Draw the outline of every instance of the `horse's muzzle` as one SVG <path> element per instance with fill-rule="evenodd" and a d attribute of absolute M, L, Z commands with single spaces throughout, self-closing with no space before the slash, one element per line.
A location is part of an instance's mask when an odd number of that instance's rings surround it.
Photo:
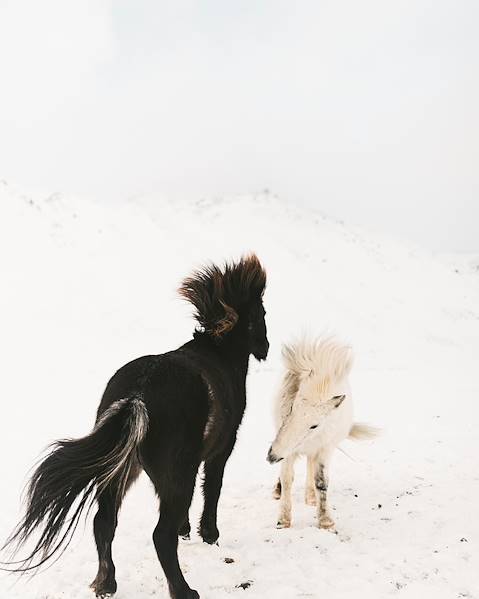
<path fill-rule="evenodd" d="M 269 342 L 266 340 L 265 342 L 257 346 L 252 353 L 253 353 L 254 357 L 259 361 L 265 361 L 267 357 L 269 349 Z"/>
<path fill-rule="evenodd" d="M 271 464 L 276 463 L 282 460 L 284 458 L 280 457 L 279 457 L 273 453 L 272 448 L 271 446 L 270 448 L 267 455 L 267 461 Z"/>

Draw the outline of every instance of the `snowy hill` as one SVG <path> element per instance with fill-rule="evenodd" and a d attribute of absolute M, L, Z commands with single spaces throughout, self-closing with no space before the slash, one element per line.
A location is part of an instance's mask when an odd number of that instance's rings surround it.
<path fill-rule="evenodd" d="M 111 205 L 57 195 L 28 194 L 0 181 L 0 251 L 2 286 L 0 302 L 3 414 L 0 441 L 3 486 L 0 515 L 0 537 L 4 539 L 18 518 L 20 490 L 28 470 L 47 443 L 58 437 L 82 435 L 89 431 L 103 387 L 115 369 L 136 356 L 173 349 L 189 338 L 194 326 L 189 309 L 174 293 L 182 277 L 207 260 L 222 261 L 253 249 L 267 267 L 269 279 L 265 297 L 271 352 L 265 365 L 251 361 L 247 412 L 236 449 L 228 465 L 219 512 L 220 547 L 204 546 L 196 535 L 180 546 L 180 559 L 188 581 L 206 599 L 247 596 L 252 599 L 310 597 L 334 599 L 404 597 L 478 597 L 479 577 L 473 561 L 479 550 L 479 525 L 476 513 L 479 496 L 478 435 L 479 278 L 473 269 L 459 269 L 412 245 L 344 225 L 322 215 L 292 206 L 269 194 L 180 204 L 149 196 Z M 354 345 L 356 357 L 352 380 L 357 418 L 384 427 L 383 437 L 374 442 L 343 447 L 353 460 L 338 452 L 332 470 L 331 499 L 339 532 L 337 536 L 313 527 L 313 509 L 302 504 L 302 474 L 296 483 L 293 528 L 275 530 L 277 506 L 270 497 L 277 471 L 264 460 L 272 436 L 271 401 L 280 377 L 279 344 L 304 330 L 319 332 L 325 329 L 334 330 Z M 167 597 L 166 586 L 151 540 L 158 505 L 145 478 L 126 497 L 114 546 L 119 598 Z M 90 598 L 88 584 L 97 570 L 90 520 L 58 564 L 27 583 L 7 576 L 0 578 L 0 598 L 31 599 Z M 199 515 L 200 496 L 194 500 L 193 517 Z M 253 583 L 246 591 L 235 586 L 249 580 Z"/>

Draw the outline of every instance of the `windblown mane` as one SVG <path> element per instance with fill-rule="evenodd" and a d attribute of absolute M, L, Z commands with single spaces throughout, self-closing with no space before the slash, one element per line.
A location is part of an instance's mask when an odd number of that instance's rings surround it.
<path fill-rule="evenodd" d="M 266 273 L 255 253 L 241 258 L 237 263 L 227 263 L 221 268 L 212 264 L 197 271 L 183 281 L 179 289 L 180 295 L 194 306 L 196 319 L 204 331 L 208 333 L 216 339 L 220 339 L 230 331 L 238 321 L 241 308 L 262 297 L 266 284 Z"/>
<path fill-rule="evenodd" d="M 331 336 L 329 337 L 322 337 L 312 340 L 303 337 L 298 343 L 283 346 L 282 353 L 286 370 L 285 381 L 288 377 L 296 381 L 296 385 L 289 386 L 299 388 L 300 383 L 307 380 L 309 384 L 313 385 L 321 392 L 325 392 L 330 385 L 342 379 L 350 373 L 353 360 L 353 353 L 351 347 Z"/>

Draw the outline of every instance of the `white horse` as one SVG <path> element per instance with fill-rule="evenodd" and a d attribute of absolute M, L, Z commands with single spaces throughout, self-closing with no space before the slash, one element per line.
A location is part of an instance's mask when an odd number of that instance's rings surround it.
<path fill-rule="evenodd" d="M 352 366 L 353 354 L 351 348 L 332 337 L 325 337 L 310 341 L 304 339 L 293 345 L 285 345 L 282 352 L 286 369 L 276 403 L 275 415 L 278 431 L 268 454 L 268 462 L 273 463 L 283 460 L 279 480 L 274 491 L 274 497 L 280 500 L 280 511 L 277 527 L 282 528 L 291 527 L 291 489 L 294 476 L 294 462 L 299 455 L 307 455 L 307 476 L 305 499 L 307 505 L 317 505 L 318 527 L 326 529 L 334 529 L 335 525 L 328 508 L 327 495 L 329 476 L 329 464 L 334 451 L 341 441 L 348 437 L 354 439 L 369 439 L 376 436 L 378 430 L 363 424 L 353 424 L 353 412 L 351 391 L 348 378 Z"/>

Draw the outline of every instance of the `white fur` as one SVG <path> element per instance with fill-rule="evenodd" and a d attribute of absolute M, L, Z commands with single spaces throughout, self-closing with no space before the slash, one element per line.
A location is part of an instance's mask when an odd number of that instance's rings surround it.
<path fill-rule="evenodd" d="M 97 482 L 98 493 L 105 489 L 113 479 L 118 478 L 118 496 L 123 497 L 131 470 L 135 461 L 135 450 L 144 438 L 147 432 L 149 419 L 146 407 L 141 397 L 136 396 L 131 398 L 123 398 L 112 403 L 102 415 L 95 426 L 95 431 L 104 426 L 108 421 L 122 410 L 127 409 L 128 426 L 126 435 L 113 450 L 104 456 L 97 464 L 103 471 Z"/>
<path fill-rule="evenodd" d="M 351 390 L 348 379 L 353 359 L 352 348 L 331 337 L 323 337 L 311 341 L 304 338 L 297 343 L 283 347 L 285 372 L 275 407 L 275 415 L 278 431 L 271 447 L 269 457 L 271 461 L 283 459 L 280 476 L 281 500 L 278 527 L 288 527 L 291 523 L 291 487 L 294 475 L 294 462 L 298 456 L 305 455 L 308 459 L 306 494 L 306 503 L 318 505 L 318 525 L 323 528 L 331 528 L 335 525 L 328 510 L 327 501 L 328 469 L 331 456 L 340 442 L 349 436 L 356 438 L 370 438 L 374 430 L 363 425 L 353 425 L 353 411 Z"/>
<path fill-rule="evenodd" d="M 376 427 L 363 423 L 354 423 L 349 433 L 348 438 L 354 440 L 370 440 L 376 438 L 380 433 L 380 429 Z"/>

